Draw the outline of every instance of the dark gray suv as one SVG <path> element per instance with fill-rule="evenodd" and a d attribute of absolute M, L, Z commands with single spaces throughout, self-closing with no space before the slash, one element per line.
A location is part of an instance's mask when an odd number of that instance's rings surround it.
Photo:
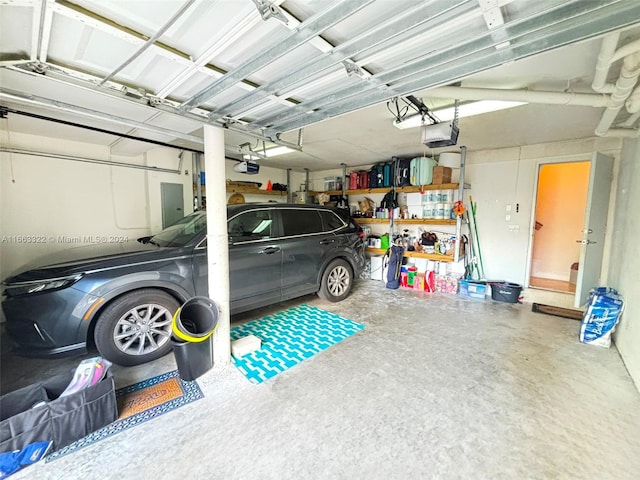
<path fill-rule="evenodd" d="M 121 365 L 134 365 L 147 362 L 165 354 L 171 349 L 170 334 L 173 314 L 182 303 L 193 296 L 208 295 L 205 212 L 195 212 L 156 235 L 121 244 L 95 245 L 71 249 L 46 258 L 38 267 L 24 270 L 5 280 L 2 306 L 6 319 L 6 328 L 14 341 L 16 353 L 33 356 L 49 356 L 86 351 L 87 343 L 94 341 L 102 357 Z M 231 313 L 237 313 L 315 292 L 325 299 L 336 302 L 346 298 L 365 263 L 363 233 L 350 217 L 342 211 L 319 206 L 270 203 L 231 205 L 227 207 L 230 274 Z"/>

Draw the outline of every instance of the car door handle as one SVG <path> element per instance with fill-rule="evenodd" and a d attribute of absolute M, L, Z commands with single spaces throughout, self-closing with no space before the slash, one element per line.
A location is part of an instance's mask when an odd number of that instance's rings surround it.
<path fill-rule="evenodd" d="M 280 251 L 280 248 L 278 247 L 268 247 L 260 251 L 261 254 L 265 254 L 269 255 Z"/>
<path fill-rule="evenodd" d="M 335 242 L 335 239 L 327 239 L 320 241 L 321 246 L 322 245 L 325 245 L 330 244 Z"/>

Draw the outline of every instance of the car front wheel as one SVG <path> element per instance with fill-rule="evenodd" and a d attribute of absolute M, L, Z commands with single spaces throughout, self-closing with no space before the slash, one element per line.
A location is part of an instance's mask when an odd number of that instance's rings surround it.
<path fill-rule="evenodd" d="M 113 363 L 124 366 L 132 366 L 148 362 L 162 357 L 172 349 L 171 340 L 172 318 L 179 305 L 175 299 L 162 291 L 150 289 L 144 289 L 128 293 L 116 299 L 106 307 L 97 320 L 94 335 L 96 346 L 102 356 Z"/>
<path fill-rule="evenodd" d="M 325 270 L 322 277 L 321 284 L 318 295 L 325 300 L 333 302 L 339 302 L 346 298 L 351 290 L 353 282 L 353 272 L 348 262 L 341 259 L 336 259 L 331 262 Z"/>

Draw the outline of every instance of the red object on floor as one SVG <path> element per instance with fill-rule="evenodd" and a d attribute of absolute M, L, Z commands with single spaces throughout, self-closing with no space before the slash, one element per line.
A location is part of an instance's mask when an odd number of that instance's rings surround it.
<path fill-rule="evenodd" d="M 433 271 L 427 271 L 425 274 L 425 291 L 432 293 L 435 291 L 435 275 Z"/>

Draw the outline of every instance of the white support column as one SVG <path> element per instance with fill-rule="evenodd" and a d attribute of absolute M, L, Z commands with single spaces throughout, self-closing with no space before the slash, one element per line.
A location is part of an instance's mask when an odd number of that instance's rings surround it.
<path fill-rule="evenodd" d="M 220 306 L 220 316 L 217 329 L 213 336 L 213 353 L 214 365 L 227 365 L 230 361 L 230 316 L 229 293 L 229 272 L 227 226 L 226 199 L 226 182 L 225 163 L 224 132 L 222 128 L 210 125 L 204 125 L 204 140 L 206 183 L 207 243 L 208 267 L 208 279 L 209 297 Z"/>

